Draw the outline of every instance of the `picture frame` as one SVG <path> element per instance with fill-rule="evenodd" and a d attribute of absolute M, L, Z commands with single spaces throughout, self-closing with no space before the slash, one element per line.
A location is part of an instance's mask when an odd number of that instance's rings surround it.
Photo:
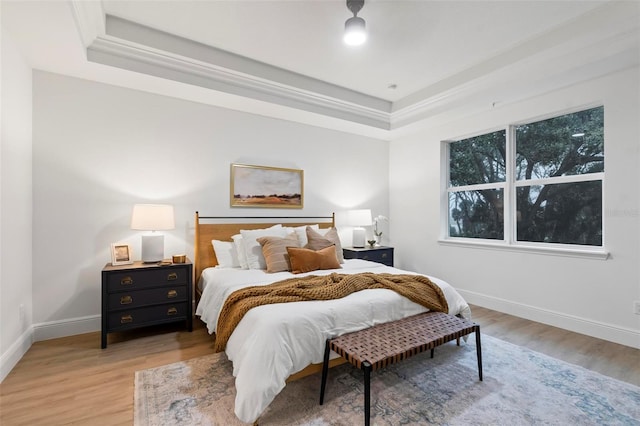
<path fill-rule="evenodd" d="M 111 256 L 112 262 L 110 263 L 114 266 L 133 264 L 133 256 L 130 244 L 122 243 L 111 243 Z"/>
<path fill-rule="evenodd" d="M 291 208 L 299 209 L 303 208 L 304 184 L 304 170 L 296 169 L 239 164 L 231 164 L 230 195 L 230 203 L 232 207 L 277 208 Z"/>

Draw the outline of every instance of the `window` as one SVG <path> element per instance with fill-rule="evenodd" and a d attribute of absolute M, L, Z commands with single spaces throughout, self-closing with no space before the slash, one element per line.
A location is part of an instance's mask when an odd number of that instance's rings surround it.
<path fill-rule="evenodd" d="M 604 163 L 604 111 L 602 106 L 540 121 L 510 126 L 506 129 L 461 140 L 446 143 L 448 171 L 447 198 L 447 237 L 501 241 L 510 244 L 523 244 L 550 243 L 599 247 L 603 245 L 602 227 Z"/>
<path fill-rule="evenodd" d="M 449 151 L 449 179 L 450 183 L 449 200 L 449 236 L 488 239 L 504 239 L 504 194 L 506 178 L 506 140 L 505 131 L 500 131 L 451 143 Z"/>

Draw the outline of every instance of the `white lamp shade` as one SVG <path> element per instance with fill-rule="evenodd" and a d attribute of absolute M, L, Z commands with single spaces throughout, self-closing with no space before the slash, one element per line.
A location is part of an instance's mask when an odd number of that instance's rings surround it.
<path fill-rule="evenodd" d="M 347 221 L 348 225 L 360 227 L 364 226 L 368 226 L 372 225 L 372 217 L 370 209 L 357 209 L 355 210 L 349 210 L 347 213 Z"/>
<path fill-rule="evenodd" d="M 131 223 L 131 229 L 138 230 L 154 231 L 175 229 L 174 209 L 172 205 L 162 204 L 136 204 L 133 208 Z"/>
<path fill-rule="evenodd" d="M 362 226 L 368 226 L 372 225 L 371 209 L 358 209 L 356 210 L 349 210 L 347 213 L 347 224 L 354 227 L 353 232 L 352 243 L 353 247 L 360 248 L 365 246 L 366 234 L 365 230 Z"/>
<path fill-rule="evenodd" d="M 131 223 L 131 228 L 135 230 L 152 231 L 170 230 L 175 228 L 174 209 L 172 205 L 162 204 L 136 204 L 133 208 Z M 158 262 L 164 259 L 164 236 L 160 234 L 154 234 L 150 235 L 143 235 L 141 242 L 141 257 L 143 262 L 148 263 Z"/>

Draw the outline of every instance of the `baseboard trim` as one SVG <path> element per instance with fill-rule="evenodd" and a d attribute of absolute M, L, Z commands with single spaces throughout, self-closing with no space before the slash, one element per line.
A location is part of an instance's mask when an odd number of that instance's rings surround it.
<path fill-rule="evenodd" d="M 0 383 L 1 383 L 30 348 L 33 342 L 33 330 L 31 326 L 27 330 L 22 333 L 19 337 L 9 348 L 9 349 L 0 356 Z"/>
<path fill-rule="evenodd" d="M 81 317 L 35 324 L 30 327 L 0 356 L 0 384 L 20 360 L 26 353 L 34 342 L 98 331 L 101 329 L 101 315 L 93 315 L 91 316 Z"/>
<path fill-rule="evenodd" d="M 461 289 L 457 291 L 470 303 L 490 309 L 572 331 L 635 348 L 640 349 L 640 332 L 635 330 L 536 307 Z M 35 324 L 21 335 L 0 358 L 0 382 L 2 382 L 28 350 L 34 342 L 98 331 L 101 329 L 101 316 L 97 315 L 87 316 Z"/>
<path fill-rule="evenodd" d="M 534 321 L 594 337 L 635 348 L 640 349 L 640 331 L 611 324 L 596 321 L 555 311 L 540 308 L 508 300 L 461 289 L 456 289 L 469 303 L 497 311 Z"/>
<path fill-rule="evenodd" d="M 88 316 L 48 322 L 35 324 L 33 326 L 33 340 L 34 342 L 69 336 L 98 331 L 101 329 L 101 315 Z"/>

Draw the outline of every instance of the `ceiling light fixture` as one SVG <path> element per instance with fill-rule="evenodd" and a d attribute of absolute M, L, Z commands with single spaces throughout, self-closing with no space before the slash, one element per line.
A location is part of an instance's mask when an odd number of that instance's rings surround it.
<path fill-rule="evenodd" d="M 347 45 L 356 46 L 363 44 L 366 40 L 367 36 L 364 19 L 357 17 L 357 13 L 360 11 L 364 4 L 364 0 L 346 0 L 347 8 L 352 12 L 354 16 L 345 22 L 345 31 L 343 40 Z"/>

